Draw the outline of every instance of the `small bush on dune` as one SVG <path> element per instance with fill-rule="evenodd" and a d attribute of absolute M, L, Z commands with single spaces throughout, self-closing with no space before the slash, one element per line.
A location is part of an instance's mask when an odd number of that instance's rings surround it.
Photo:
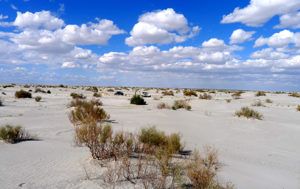
<path fill-rule="evenodd" d="M 293 97 L 300 98 L 300 93 L 294 92 L 292 93 L 290 93 L 289 96 Z"/>
<path fill-rule="evenodd" d="M 263 116 L 258 112 L 254 110 L 247 107 L 242 107 L 241 110 L 238 111 L 234 114 L 239 117 L 241 117 L 242 116 L 247 118 L 251 118 L 255 119 L 262 120 Z"/>
<path fill-rule="evenodd" d="M 47 90 L 47 94 L 51 94 L 51 91 L 49 90 Z"/>
<path fill-rule="evenodd" d="M 268 103 L 272 103 L 274 102 L 270 99 L 266 99 L 265 102 Z"/>
<path fill-rule="evenodd" d="M 234 92 L 231 96 L 235 99 L 240 99 L 241 95 L 245 92 L 242 91 L 238 91 Z"/>
<path fill-rule="evenodd" d="M 75 93 L 71 93 L 70 96 L 74 99 L 85 99 L 86 97 L 82 94 Z"/>
<path fill-rule="evenodd" d="M 216 151 L 211 148 L 207 148 L 205 154 L 203 155 L 196 152 L 194 156 L 187 166 L 187 175 L 190 180 L 193 187 L 193 188 L 202 189 L 225 189 L 234 188 L 228 184 L 224 186 L 217 180 L 217 173 L 221 167 L 221 165 L 218 159 L 218 156 Z"/>
<path fill-rule="evenodd" d="M 3 106 L 3 103 L 1 98 L 0 101 L 0 106 Z"/>
<path fill-rule="evenodd" d="M 177 100 L 175 101 L 174 102 L 174 103 L 172 107 L 173 110 L 182 109 L 191 110 L 191 106 L 186 102 L 188 101 L 182 100 Z"/>
<path fill-rule="evenodd" d="M 97 92 L 96 92 L 92 95 L 95 97 L 102 97 L 102 94 Z"/>
<path fill-rule="evenodd" d="M 199 97 L 200 99 L 211 100 L 212 98 L 212 96 L 206 93 L 202 93 L 204 94 L 200 94 Z"/>
<path fill-rule="evenodd" d="M 145 100 L 139 95 L 134 95 L 130 100 L 130 104 L 141 105 L 146 105 L 147 104 Z"/>
<path fill-rule="evenodd" d="M 164 91 L 161 93 L 165 96 L 174 96 L 174 95 L 173 91 L 169 90 L 171 91 L 166 91 L 168 90 Z"/>
<path fill-rule="evenodd" d="M 1 127 L 0 128 L 0 140 L 2 140 L 8 143 L 15 143 L 27 140 L 33 140 L 33 138 L 26 132 L 25 131 L 21 126 L 16 126 L 6 125 Z"/>
<path fill-rule="evenodd" d="M 257 101 L 253 103 L 252 106 L 262 107 L 266 107 L 265 106 L 261 101 Z"/>
<path fill-rule="evenodd" d="M 195 91 L 191 90 L 184 90 L 183 93 L 185 96 L 196 96 L 197 98 L 197 93 Z"/>
<path fill-rule="evenodd" d="M 75 107 L 74 108 L 71 112 L 69 117 L 71 121 L 74 125 L 86 124 L 93 123 L 91 122 L 97 123 L 107 119 L 109 119 L 109 115 L 102 109 L 100 105 L 99 106 L 100 101 L 96 101 L 90 100 L 92 101 L 79 100 L 77 100 L 72 103 L 71 101 L 71 106 Z"/>
<path fill-rule="evenodd" d="M 171 108 L 170 105 L 169 105 L 166 103 L 162 102 L 158 104 L 157 107 L 159 109 L 170 109 Z"/>
<path fill-rule="evenodd" d="M 40 88 L 36 88 L 35 91 L 35 93 L 46 93 L 46 91 Z"/>
<path fill-rule="evenodd" d="M 90 91 L 96 93 L 98 92 L 98 88 L 94 86 L 90 87 L 89 86 L 86 90 L 86 91 Z"/>
<path fill-rule="evenodd" d="M 22 90 L 18 91 L 15 92 L 15 97 L 18 98 L 32 98 L 32 94 L 29 92 Z"/>
<path fill-rule="evenodd" d="M 297 111 L 300 111 L 300 105 L 297 106 Z"/>
<path fill-rule="evenodd" d="M 258 97 L 261 96 L 266 96 L 266 93 L 263 91 L 259 91 L 254 95 Z"/>
<path fill-rule="evenodd" d="M 36 102 L 40 102 L 42 98 L 41 96 L 36 96 L 35 99 Z"/>

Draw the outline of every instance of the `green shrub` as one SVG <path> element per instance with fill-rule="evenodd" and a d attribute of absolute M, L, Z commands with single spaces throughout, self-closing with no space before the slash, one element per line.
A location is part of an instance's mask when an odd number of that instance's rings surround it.
<path fill-rule="evenodd" d="M 202 94 L 200 94 L 199 97 L 200 99 L 211 100 L 212 98 L 212 96 L 206 93 Z"/>
<path fill-rule="evenodd" d="M 71 93 L 70 96 L 74 99 L 85 99 L 86 97 L 82 94 L 75 93 Z"/>
<path fill-rule="evenodd" d="M 8 143 L 15 143 L 20 142 L 26 140 L 32 140 L 33 138 L 26 132 L 25 131 L 21 126 L 16 126 L 7 125 L 0 127 L 0 140 L 2 140 Z"/>
<path fill-rule="evenodd" d="M 177 100 L 175 101 L 174 102 L 174 103 L 172 107 L 173 110 L 182 109 L 191 110 L 191 106 L 186 102 L 188 101 L 182 100 Z"/>
<path fill-rule="evenodd" d="M 255 119 L 262 120 L 263 116 L 258 112 L 254 110 L 247 107 L 242 107 L 241 110 L 238 111 L 234 114 L 239 117 L 241 117 L 242 116 L 247 118 L 251 118 Z"/>
<path fill-rule="evenodd" d="M 183 92 L 184 96 L 196 96 L 197 98 L 197 93 L 195 91 L 191 90 L 184 90 Z"/>
<path fill-rule="evenodd" d="M 134 95 L 130 100 L 130 104 L 141 105 L 146 105 L 146 101 L 139 95 Z"/>
<path fill-rule="evenodd" d="M 69 117 L 71 121 L 74 125 L 84 124 L 97 123 L 107 119 L 109 119 L 109 115 L 102 109 L 100 105 L 99 106 L 100 101 L 92 101 L 94 100 L 88 101 L 82 100 L 78 100 L 72 103 L 71 101 L 71 103 L 74 108 L 71 112 Z"/>
<path fill-rule="evenodd" d="M 259 91 L 254 95 L 258 97 L 261 96 L 266 96 L 266 93 L 263 91 Z"/>
<path fill-rule="evenodd" d="M 40 102 L 42 98 L 41 96 L 36 96 L 35 99 L 36 102 Z"/>
<path fill-rule="evenodd" d="M 15 92 L 15 97 L 18 98 L 32 98 L 32 94 L 29 92 L 22 90 L 18 91 Z"/>
<path fill-rule="evenodd" d="M 159 147 L 165 150 L 168 150 L 171 154 L 177 152 L 183 148 L 183 146 L 181 142 L 181 138 L 179 134 L 174 133 L 169 135 L 167 135 L 162 131 L 157 130 L 155 127 L 150 127 L 148 128 L 143 128 L 138 135 L 138 139 L 142 144 L 146 144 L 149 147 Z"/>

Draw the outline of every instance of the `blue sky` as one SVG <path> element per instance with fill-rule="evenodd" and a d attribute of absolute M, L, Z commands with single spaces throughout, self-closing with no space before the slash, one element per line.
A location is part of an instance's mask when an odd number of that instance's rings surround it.
<path fill-rule="evenodd" d="M 70 1 L 54 0 L 46 1 L 30 0 L 0 0 L 0 83 L 33 83 L 87 85 L 108 85 L 170 87 L 218 88 L 270 90 L 300 90 L 300 0 L 233 0 L 219 1 L 143 0 Z"/>

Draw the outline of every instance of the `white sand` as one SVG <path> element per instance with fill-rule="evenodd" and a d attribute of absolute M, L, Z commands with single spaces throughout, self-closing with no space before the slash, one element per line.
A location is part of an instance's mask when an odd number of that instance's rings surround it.
<path fill-rule="evenodd" d="M 236 188 L 249 189 L 283 189 L 296 189 L 300 187 L 300 112 L 296 112 L 296 105 L 300 104 L 300 98 L 290 97 L 286 94 L 272 94 L 268 93 L 266 97 L 255 97 L 253 92 L 248 92 L 242 95 L 242 99 L 234 100 L 228 103 L 224 100 L 232 97 L 228 94 L 220 93 L 213 95 L 214 100 L 201 100 L 197 98 L 191 98 L 192 111 L 180 110 L 160 110 L 155 107 L 160 102 L 167 102 L 171 104 L 175 99 L 183 99 L 182 94 L 175 94 L 175 97 L 165 97 L 160 100 L 155 100 L 151 97 L 146 99 L 148 105 L 144 106 L 129 105 L 129 96 L 119 97 L 121 96 L 106 95 L 100 99 L 104 104 L 104 108 L 115 122 L 111 125 L 116 129 L 138 132 L 139 128 L 153 125 L 167 132 L 180 132 L 188 149 L 200 149 L 205 145 L 213 145 L 219 152 L 219 158 L 224 165 L 219 175 L 220 181 L 231 181 Z M 68 119 L 69 110 L 65 107 L 71 101 L 70 93 L 74 91 L 80 92 L 92 99 L 92 92 L 83 91 L 79 89 L 50 89 L 52 94 L 33 93 L 33 96 L 43 96 L 42 101 L 38 103 L 31 99 L 14 99 L 14 93 L 20 87 L 1 89 L 0 93 L 4 91 L 8 95 L 0 95 L 5 104 L 0 109 L 0 125 L 8 124 L 21 125 L 29 132 L 38 136 L 41 141 L 30 141 L 13 144 L 0 143 L 0 189 L 21 188 L 105 188 L 97 177 L 101 171 L 98 166 L 94 164 L 88 150 L 84 147 L 76 147 L 73 141 L 73 129 Z M 264 103 L 268 107 L 251 107 L 265 116 L 262 121 L 235 117 L 234 112 L 244 106 L 250 106 L 257 99 L 265 99 L 269 98 L 275 101 L 271 104 Z M 162 96 L 153 90 L 149 93 L 156 96 Z M 87 180 L 86 171 L 91 178 Z"/>

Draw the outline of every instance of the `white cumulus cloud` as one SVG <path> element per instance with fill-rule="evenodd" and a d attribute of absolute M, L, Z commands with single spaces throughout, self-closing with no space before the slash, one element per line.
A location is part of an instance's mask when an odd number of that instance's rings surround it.
<path fill-rule="evenodd" d="M 242 29 L 237 29 L 236 31 L 235 29 L 231 35 L 230 40 L 231 45 L 232 44 L 237 44 L 245 42 L 251 40 L 252 37 L 255 32 L 253 31 L 246 31 Z"/>

